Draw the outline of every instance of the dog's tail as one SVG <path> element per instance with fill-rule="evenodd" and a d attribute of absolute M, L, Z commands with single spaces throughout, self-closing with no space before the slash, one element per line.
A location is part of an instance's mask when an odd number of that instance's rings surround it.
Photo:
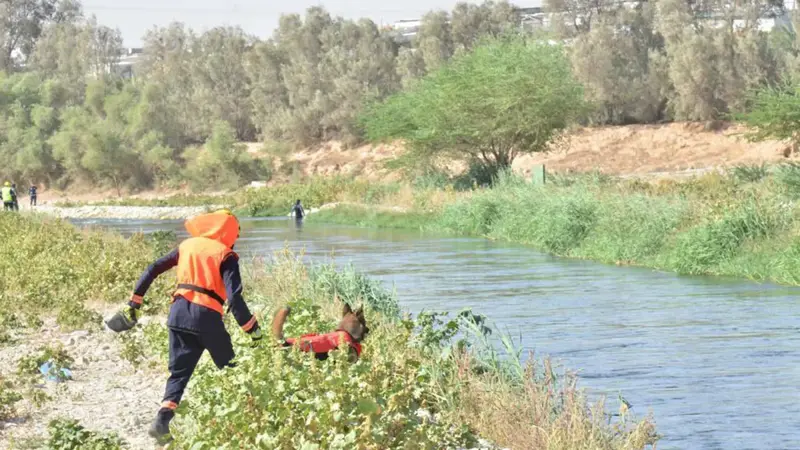
<path fill-rule="evenodd" d="M 280 342 L 284 341 L 283 329 L 288 316 L 290 312 L 290 307 L 286 307 L 279 310 L 274 317 L 272 324 L 272 333 L 274 338 Z"/>

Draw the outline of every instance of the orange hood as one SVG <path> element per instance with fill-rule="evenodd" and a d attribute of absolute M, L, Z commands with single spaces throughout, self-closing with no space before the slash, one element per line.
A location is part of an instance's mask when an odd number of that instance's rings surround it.
<path fill-rule="evenodd" d="M 189 219 L 185 223 L 185 228 L 192 237 L 203 237 L 215 240 L 220 242 L 229 248 L 232 248 L 239 236 L 240 228 L 239 223 L 236 217 L 230 214 L 223 212 L 216 212 L 199 215 Z"/>

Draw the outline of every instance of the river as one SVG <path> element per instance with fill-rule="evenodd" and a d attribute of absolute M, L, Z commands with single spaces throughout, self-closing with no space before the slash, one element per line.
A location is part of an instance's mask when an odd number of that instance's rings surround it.
<path fill-rule="evenodd" d="M 241 256 L 270 255 L 288 243 L 293 250 L 304 250 L 308 259 L 349 264 L 395 288 L 403 308 L 413 313 L 425 309 L 456 311 L 467 306 L 488 317 L 501 329 L 520 337 L 525 350 L 535 351 L 537 356 L 550 355 L 563 367 L 578 370 L 583 388 L 608 395 L 611 410 L 620 391 L 640 418 L 652 411 L 662 438 L 658 449 L 800 449 L 800 322 L 797 315 L 800 289 L 717 278 L 680 276 L 638 268 L 617 267 L 548 256 L 526 247 L 481 239 L 440 236 L 407 231 L 366 229 L 308 223 L 298 228 L 292 220 L 280 219 L 242 220 L 242 237 L 236 247 Z M 80 224 L 99 224 L 126 232 L 174 229 L 184 236 L 181 221 L 74 221 Z"/>

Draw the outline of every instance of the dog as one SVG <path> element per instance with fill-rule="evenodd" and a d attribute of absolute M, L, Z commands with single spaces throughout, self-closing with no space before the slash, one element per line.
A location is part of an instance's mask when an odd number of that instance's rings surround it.
<path fill-rule="evenodd" d="M 340 344 L 347 343 L 350 362 L 356 362 L 360 356 L 362 350 L 361 343 L 366 337 L 370 330 L 366 323 L 362 306 L 353 312 L 349 304 L 345 303 L 343 309 L 342 318 L 337 329 L 329 333 L 323 334 L 307 334 L 297 338 L 284 338 L 283 328 L 291 311 L 289 307 L 285 307 L 277 312 L 272 322 L 272 333 L 274 337 L 283 348 L 296 347 L 305 352 L 313 352 L 317 360 L 324 360 L 328 358 L 328 353 L 339 348 Z"/>

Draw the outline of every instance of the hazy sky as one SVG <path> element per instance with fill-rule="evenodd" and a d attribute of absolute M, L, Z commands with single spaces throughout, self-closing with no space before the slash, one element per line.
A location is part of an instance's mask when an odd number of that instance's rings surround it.
<path fill-rule="evenodd" d="M 94 14 L 101 24 L 120 29 L 127 47 L 139 46 L 145 31 L 155 25 L 163 26 L 177 20 L 200 32 L 218 25 L 239 25 L 247 32 L 262 37 L 268 37 L 277 25 L 280 15 L 284 13 L 301 13 L 311 6 L 323 6 L 333 15 L 348 18 L 368 17 L 380 24 L 386 24 L 402 19 L 413 19 L 432 9 L 451 9 L 458 0 L 296 0 L 281 2 L 264 0 L 84 0 L 84 9 L 88 15 Z M 522 0 L 513 3 L 523 6 L 537 6 L 540 0 Z"/>

